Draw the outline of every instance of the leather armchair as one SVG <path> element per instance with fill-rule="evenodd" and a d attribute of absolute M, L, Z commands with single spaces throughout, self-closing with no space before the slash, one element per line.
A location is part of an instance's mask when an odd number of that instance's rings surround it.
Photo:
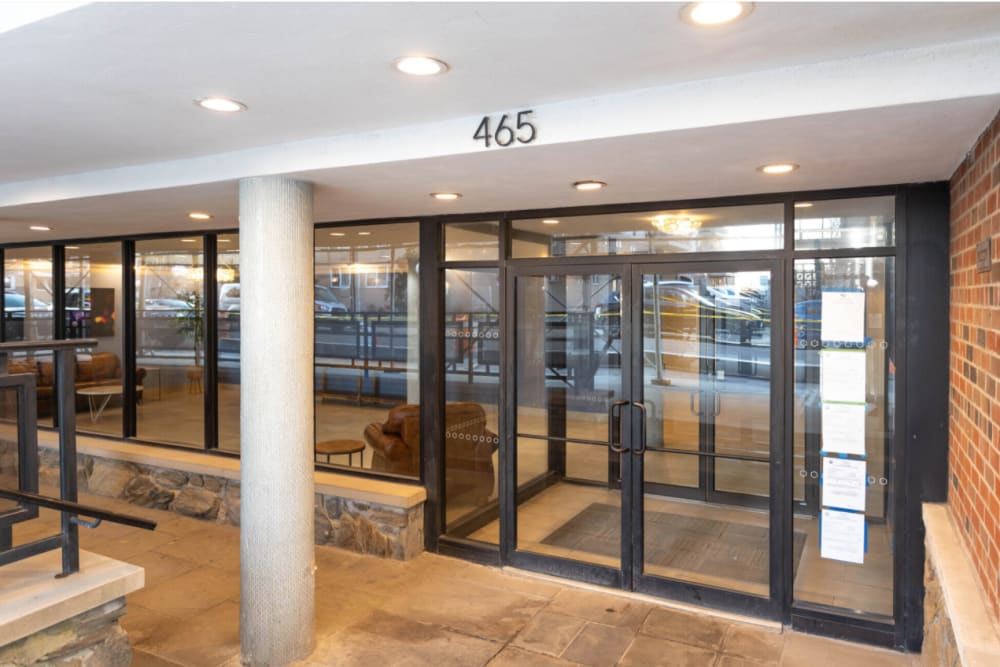
<path fill-rule="evenodd" d="M 445 405 L 445 443 L 446 493 L 450 501 L 476 505 L 484 503 L 492 496 L 494 487 L 494 474 L 493 455 L 499 444 L 498 436 L 486 427 L 486 415 L 481 405 L 469 402 L 453 402 Z M 372 469 L 403 475 L 418 476 L 420 471 L 420 418 L 418 405 L 404 404 L 392 408 L 385 423 L 373 423 L 368 425 L 363 434 L 374 452 Z"/>

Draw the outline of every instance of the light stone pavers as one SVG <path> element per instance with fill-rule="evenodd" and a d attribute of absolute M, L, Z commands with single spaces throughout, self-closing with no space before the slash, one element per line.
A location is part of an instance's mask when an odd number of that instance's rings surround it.
<path fill-rule="evenodd" d="M 679 611 L 664 605 L 525 576 L 427 553 L 405 563 L 318 545 L 316 549 L 316 651 L 298 667 L 390 667 L 399 666 L 458 667 L 616 667 L 727 667 L 861 665 L 868 667 L 915 667 L 919 657 L 838 641 Z M 128 596 L 125 616 L 120 621 L 132 641 L 134 667 L 239 667 L 239 619 L 238 528 L 183 518 L 169 512 L 133 507 L 123 501 L 84 495 L 80 501 L 125 512 L 136 511 L 161 523 L 156 533 L 115 528 L 102 535 L 103 526 L 86 534 L 89 549 L 100 553 L 105 541 L 109 551 L 130 553 L 132 562 L 147 568 L 148 587 Z M 55 530 L 57 514 L 43 510 L 39 523 L 18 525 L 14 531 L 35 534 L 46 525 Z"/>

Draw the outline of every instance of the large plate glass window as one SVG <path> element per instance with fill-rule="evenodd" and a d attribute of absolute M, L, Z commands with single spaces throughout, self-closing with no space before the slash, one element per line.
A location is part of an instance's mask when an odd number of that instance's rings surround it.
<path fill-rule="evenodd" d="M 419 296 L 419 223 L 388 224 L 316 229 L 315 242 L 314 295 L 315 364 L 314 373 L 316 434 L 315 453 L 319 464 L 341 466 L 415 478 L 420 472 Z"/>
<path fill-rule="evenodd" d="M 217 312 L 218 348 L 218 447 L 230 451 L 240 451 L 240 332 L 241 296 L 239 238 L 238 234 L 220 234 L 217 238 L 217 265 L 216 274 L 218 294 Z"/>
<path fill-rule="evenodd" d="M 99 342 L 95 348 L 77 355 L 76 379 L 77 430 L 121 436 L 123 423 L 123 358 L 122 281 L 121 243 L 97 243 L 65 246 L 65 330 L 68 338 L 94 338 Z M 137 370 L 136 384 L 143 387 L 145 370 Z M 145 392 L 139 391 L 136 398 L 139 403 L 145 398 Z"/>
<path fill-rule="evenodd" d="M 445 271 L 445 351 L 443 369 L 446 396 L 444 445 L 445 451 L 445 497 L 447 532 L 451 535 L 471 538 L 496 544 L 499 540 L 497 490 L 500 377 L 500 288 L 497 268 L 478 269 L 449 269 Z"/>
<path fill-rule="evenodd" d="M 5 340 L 9 342 L 53 339 L 54 332 L 53 320 L 54 290 L 52 251 L 51 246 L 13 248 L 4 250 L 4 287 L 3 300 L 4 310 L 3 321 Z M 8 362 L 8 373 L 34 373 L 36 377 L 38 423 L 52 426 L 54 410 L 54 366 L 51 353 L 45 352 L 40 354 L 13 354 Z M 9 397 L 13 397 L 13 392 L 5 392 Z"/>
<path fill-rule="evenodd" d="M 893 615 L 893 560 L 896 518 L 892 511 L 895 486 L 893 477 L 895 400 L 894 257 L 857 257 L 805 259 L 795 262 L 794 307 L 795 384 L 794 397 L 794 463 L 795 531 L 808 537 L 794 576 L 794 600 L 852 614 L 861 613 L 889 624 Z"/>
<path fill-rule="evenodd" d="M 142 401 L 136 410 L 137 438 L 200 447 L 204 446 L 204 381 L 205 347 L 204 264 L 202 236 L 137 241 L 135 245 L 136 293 L 136 367 L 142 378 Z"/>

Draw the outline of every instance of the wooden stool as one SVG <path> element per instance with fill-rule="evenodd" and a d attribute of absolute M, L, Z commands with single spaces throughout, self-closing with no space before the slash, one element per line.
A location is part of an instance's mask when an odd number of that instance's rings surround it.
<path fill-rule="evenodd" d="M 322 455 L 326 457 L 326 463 L 330 463 L 330 457 L 336 455 L 347 455 L 349 458 L 349 465 L 353 466 L 353 453 L 361 453 L 361 467 L 363 467 L 364 461 L 364 456 L 363 452 L 366 446 L 363 441 L 348 439 L 334 439 L 315 443 L 314 456 Z"/>

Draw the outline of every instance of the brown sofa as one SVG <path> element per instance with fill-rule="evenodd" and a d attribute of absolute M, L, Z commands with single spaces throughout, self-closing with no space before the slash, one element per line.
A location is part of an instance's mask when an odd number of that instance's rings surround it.
<path fill-rule="evenodd" d="M 76 390 L 85 387 L 120 383 L 122 374 L 120 360 L 116 354 L 109 352 L 100 352 L 89 355 L 78 355 L 75 372 L 75 384 Z M 48 417 L 54 413 L 54 362 L 50 359 L 39 361 L 18 359 L 8 360 L 8 373 L 34 373 L 36 380 L 36 384 L 38 417 Z M 88 409 L 87 397 L 76 394 L 76 411 L 81 412 Z M 145 368 L 138 368 L 136 372 L 137 385 L 141 385 L 146 375 Z M 141 390 L 137 396 L 137 401 L 142 402 Z"/>
<path fill-rule="evenodd" d="M 445 446 L 446 492 L 449 501 L 480 505 L 492 496 L 494 487 L 494 474 L 493 455 L 499 444 L 498 436 L 486 427 L 486 415 L 481 405 L 469 402 L 453 402 L 445 405 Z M 372 469 L 408 476 L 420 476 L 420 412 L 418 404 L 403 404 L 392 408 L 385 423 L 372 423 L 367 426 L 364 433 L 365 439 L 374 451 Z"/>

